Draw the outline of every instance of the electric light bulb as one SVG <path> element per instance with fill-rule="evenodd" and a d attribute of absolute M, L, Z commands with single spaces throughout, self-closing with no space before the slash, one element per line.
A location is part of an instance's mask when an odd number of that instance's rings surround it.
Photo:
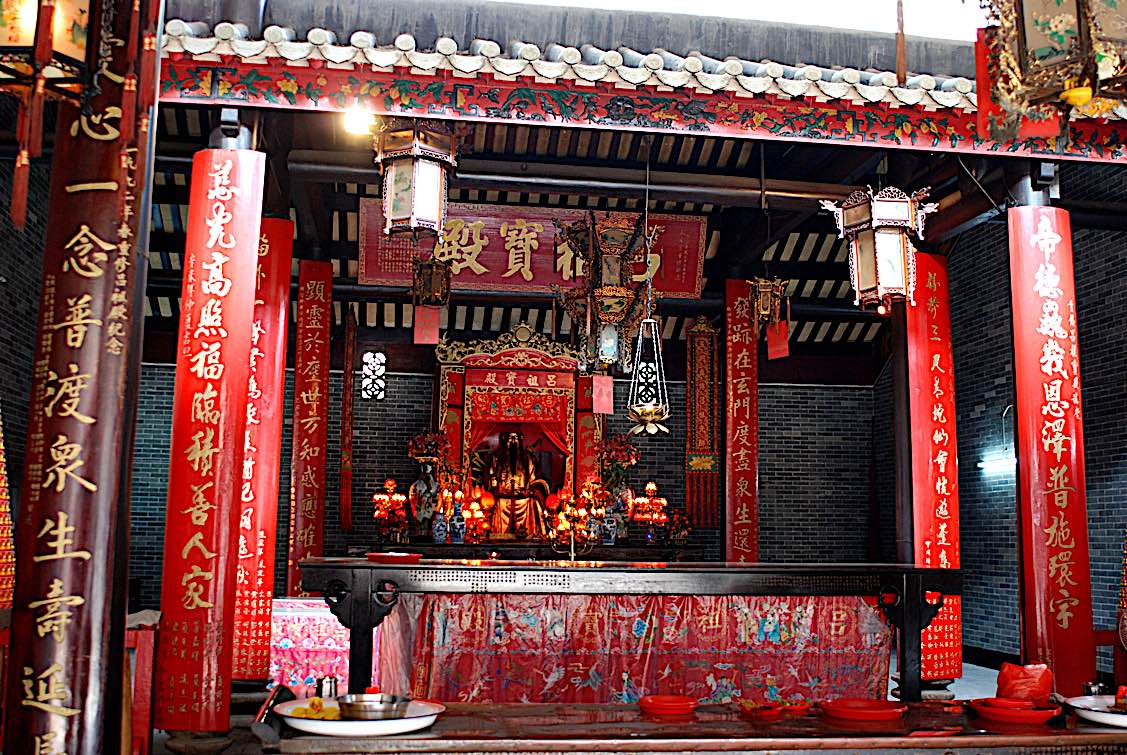
<path fill-rule="evenodd" d="M 344 112 L 343 126 L 346 132 L 355 135 L 369 135 L 374 124 L 374 116 L 364 108 L 358 105 L 350 108 Z"/>

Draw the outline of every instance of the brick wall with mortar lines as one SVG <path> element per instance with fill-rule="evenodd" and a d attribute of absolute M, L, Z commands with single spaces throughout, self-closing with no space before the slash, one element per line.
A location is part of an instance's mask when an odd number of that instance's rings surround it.
<path fill-rule="evenodd" d="M 0 404 L 14 512 L 24 471 L 22 466 L 35 344 L 35 324 L 38 318 L 39 295 L 41 284 L 43 243 L 50 172 L 49 163 L 37 162 L 32 165 L 30 177 L 27 222 L 23 231 L 17 231 L 11 224 L 8 213 L 12 180 L 13 161 L 0 159 L 0 247 L 0 292 L 5 304 L 0 309 Z M 0 98 L 0 130 L 11 132 L 15 122 L 15 102 L 9 98 Z"/>
<path fill-rule="evenodd" d="M 868 388 L 764 385 L 760 410 L 764 460 L 761 467 L 763 558 L 770 561 L 862 560 L 866 530 L 868 439 L 843 445 L 834 440 L 867 429 L 872 410 Z M 357 401 L 354 427 L 353 532 L 345 533 L 338 526 L 340 372 L 330 375 L 328 472 L 325 529 L 327 555 L 343 555 L 351 548 L 368 548 L 375 540 L 369 498 L 391 476 L 405 489 L 417 476 L 417 466 L 404 454 L 407 441 L 431 422 L 431 376 L 389 374 L 384 401 Z M 141 607 L 151 608 L 159 605 L 169 437 L 174 374 L 172 365 L 147 364 L 143 367 L 132 496 L 131 575 L 141 579 Z M 681 506 L 683 501 L 684 429 L 684 383 L 671 383 L 670 394 L 673 414 L 669 434 L 639 439 L 642 455 L 629 480 L 637 490 L 652 478 L 667 498 Z M 289 464 L 291 441 L 292 371 L 287 371 L 286 411 L 282 444 L 275 579 L 279 592 L 284 583 L 288 530 Z M 719 560 L 723 549 L 720 530 L 698 530 L 692 536 L 702 558 Z M 616 382 L 616 414 L 610 418 L 611 431 L 626 431 L 631 426 L 624 413 L 628 384 Z M 838 492 L 831 501 L 816 492 L 827 487 Z M 794 535 L 818 532 L 817 538 Z"/>
<path fill-rule="evenodd" d="M 759 435 L 760 548 L 763 562 L 846 562 L 865 561 L 868 532 L 869 471 L 872 437 L 873 393 L 871 387 L 760 384 Z"/>

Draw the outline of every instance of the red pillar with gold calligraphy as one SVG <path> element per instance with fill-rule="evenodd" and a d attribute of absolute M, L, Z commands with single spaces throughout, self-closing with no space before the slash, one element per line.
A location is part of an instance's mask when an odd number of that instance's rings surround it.
<path fill-rule="evenodd" d="M 326 460 L 325 451 L 327 440 L 330 319 L 332 315 L 332 263 L 302 260 L 299 267 L 298 312 L 295 368 L 289 541 L 287 565 L 287 595 L 307 595 L 301 588 L 299 564 L 300 560 L 323 555 L 324 536 Z"/>
<path fill-rule="evenodd" d="M 194 156 L 185 249 L 172 424 L 161 601 L 162 621 L 157 655 L 155 727 L 177 731 L 226 731 L 229 727 L 229 696 L 237 566 L 237 546 L 243 457 L 265 159 L 264 153 L 243 149 L 207 149 Z"/>
<path fill-rule="evenodd" d="M 239 522 L 232 678 L 257 681 L 269 677 L 269 670 L 280 454 L 283 430 L 285 369 L 294 222 L 287 219 L 264 218 L 261 223 L 258 251 L 256 295 L 252 329 L 247 398 L 245 440 L 242 463 L 240 495 L 241 516 Z"/>
<path fill-rule="evenodd" d="M 726 491 L 726 536 L 725 557 L 728 562 L 757 562 L 759 558 L 758 493 L 758 324 L 753 318 L 751 286 L 748 281 L 731 279 L 726 281 L 725 298 L 726 348 L 726 460 L 725 469 Z"/>
<path fill-rule="evenodd" d="M 1014 369 L 1016 389 L 1016 422 L 1021 570 L 1022 656 L 1026 662 L 1047 662 L 1054 672 L 1056 691 L 1067 696 L 1081 694 L 1081 685 L 1096 676 L 1086 503 L 1078 329 L 1069 213 L 1058 208 L 1026 206 L 1008 209 L 1014 340 Z"/>
<path fill-rule="evenodd" d="M 82 108 L 68 102 L 58 108 L 44 245 L 38 326 L 17 534 L 16 575 L 10 631 L 3 750 L 10 755 L 53 753 L 97 755 L 119 749 L 125 625 L 124 581 L 128 512 L 128 472 L 142 313 L 139 309 L 144 247 L 139 233 L 148 211 L 140 196 L 147 183 L 149 133 L 157 70 L 154 3 L 105 0 L 90 23 L 102 38 L 96 61 L 100 88 Z"/>
<path fill-rule="evenodd" d="M 946 257 L 916 253 L 918 285 L 914 304 L 906 305 L 906 320 L 909 404 L 911 432 L 913 539 L 916 565 L 934 568 L 960 568 L 957 452 L 954 393 L 954 367 L 951 334 L 951 318 Z M 961 596 L 945 596 L 941 611 L 922 634 L 921 677 L 926 680 L 956 679 L 962 676 Z"/>

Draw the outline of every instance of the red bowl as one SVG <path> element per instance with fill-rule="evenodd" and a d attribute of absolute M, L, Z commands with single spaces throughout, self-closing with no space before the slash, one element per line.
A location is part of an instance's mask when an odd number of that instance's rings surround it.
<path fill-rule="evenodd" d="M 638 704 L 643 713 L 652 715 L 675 716 L 683 716 L 691 714 L 698 705 L 697 700 L 686 696 L 678 695 L 647 695 L 639 699 Z"/>
<path fill-rule="evenodd" d="M 986 698 L 979 701 L 983 704 L 995 708 L 1017 710 L 1031 710 L 1036 707 L 1033 701 L 1024 699 L 1008 698 Z"/>
<path fill-rule="evenodd" d="M 973 711 L 983 719 L 1003 723 L 1035 725 L 1044 723 L 1061 712 L 1061 708 L 1057 706 L 1029 709 L 1018 709 L 998 707 L 988 704 L 986 700 L 971 700 L 969 705 Z"/>
<path fill-rule="evenodd" d="M 371 552 L 366 554 L 369 562 L 391 565 L 406 564 L 418 564 L 422 558 L 422 554 L 417 553 L 397 552 Z"/>
<path fill-rule="evenodd" d="M 830 701 L 822 704 L 821 708 L 826 715 L 835 718 L 860 721 L 890 721 L 897 720 L 909 709 L 905 704 L 894 701 L 849 698 Z"/>

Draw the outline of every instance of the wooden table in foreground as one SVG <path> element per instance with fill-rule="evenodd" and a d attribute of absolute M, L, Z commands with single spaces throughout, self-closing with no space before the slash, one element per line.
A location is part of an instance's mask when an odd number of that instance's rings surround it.
<path fill-rule="evenodd" d="M 955 753 L 1086 755 L 1127 752 L 1127 730 L 1077 726 L 1074 720 L 1066 726 L 1011 726 L 987 723 L 939 703 L 914 703 L 904 720 L 888 723 L 835 722 L 813 713 L 769 723 L 741 719 L 734 705 L 701 706 L 691 722 L 679 722 L 643 716 L 636 706 L 603 704 L 568 705 L 546 704 L 452 704 L 431 729 L 395 737 L 356 739 L 302 735 L 284 739 L 264 752 L 337 754 L 382 753 L 664 753 L 676 752 L 715 753 L 774 751 L 793 753 L 880 753 L 928 751 Z M 958 731 L 936 736 L 929 734 L 945 727 L 958 727 Z"/>
<path fill-rule="evenodd" d="M 307 591 L 322 593 L 333 614 L 350 629 L 349 692 L 362 692 L 371 682 L 372 630 L 391 612 L 401 593 L 460 594 L 473 593 L 506 594 L 820 596 L 853 596 L 878 598 L 878 606 L 899 633 L 900 694 L 904 700 L 919 701 L 921 633 L 939 611 L 943 599 L 927 600 L 927 595 L 958 595 L 962 589 L 960 571 L 891 564 L 768 564 L 572 562 L 536 562 L 453 560 L 427 560 L 411 565 L 375 564 L 364 559 L 320 558 L 301 562 L 302 588 Z"/>

